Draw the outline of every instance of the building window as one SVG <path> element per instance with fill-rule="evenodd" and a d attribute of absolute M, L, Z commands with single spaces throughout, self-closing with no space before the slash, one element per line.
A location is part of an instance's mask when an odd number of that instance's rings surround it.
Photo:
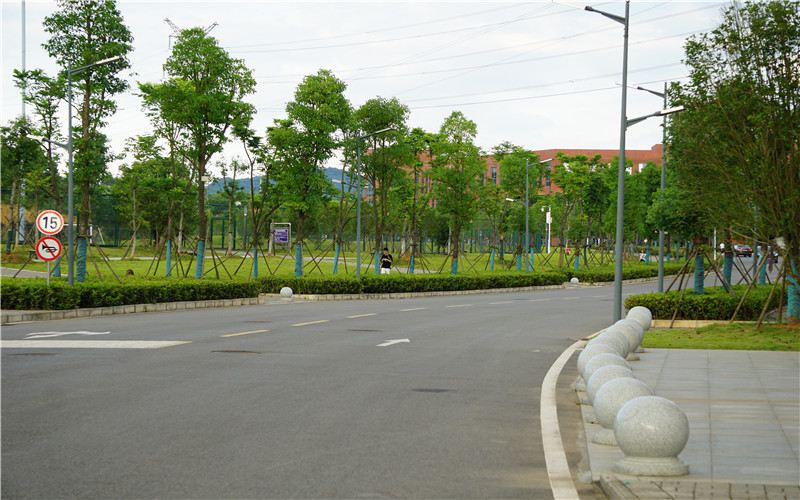
<path fill-rule="evenodd" d="M 492 184 L 497 185 L 497 167 L 491 167 Z"/>

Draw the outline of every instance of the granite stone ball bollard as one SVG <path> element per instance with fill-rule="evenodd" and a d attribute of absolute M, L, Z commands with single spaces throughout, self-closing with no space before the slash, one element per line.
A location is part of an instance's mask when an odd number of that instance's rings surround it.
<path fill-rule="evenodd" d="M 652 319 L 652 315 L 651 311 L 647 308 L 642 306 L 635 306 L 630 310 L 626 316 L 626 318 L 635 320 L 641 325 L 644 331 L 648 331 L 651 327 Z"/>
<path fill-rule="evenodd" d="M 285 300 L 289 300 L 292 298 L 293 294 L 293 290 L 289 287 L 282 287 L 280 291 L 280 297 Z"/>
<path fill-rule="evenodd" d="M 579 374 L 579 378 L 574 385 L 574 389 L 578 391 L 585 391 L 586 386 L 585 383 L 586 382 L 582 375 L 585 366 L 591 358 L 599 354 L 617 354 L 616 350 L 610 346 L 605 344 L 593 344 L 595 345 L 585 347 L 578 357 L 577 362 L 577 369 Z"/>
<path fill-rule="evenodd" d="M 623 334 L 628 340 L 630 347 L 630 352 L 627 359 L 632 360 L 639 360 L 635 353 L 644 337 L 644 331 L 639 324 L 634 320 L 626 319 L 622 319 L 613 324 L 611 328 Z"/>
<path fill-rule="evenodd" d="M 624 350 L 624 348 L 620 341 L 612 337 L 602 337 L 602 334 L 595 337 L 588 342 L 587 341 L 586 348 L 593 345 L 600 344 L 611 346 L 621 357 Z"/>
<path fill-rule="evenodd" d="M 627 336 L 624 333 L 612 326 L 600 335 L 598 336 L 605 337 L 610 337 L 615 339 L 619 341 L 624 351 L 619 355 L 625 358 L 630 354 L 632 347 Z"/>
<path fill-rule="evenodd" d="M 570 283 L 573 284 L 579 284 L 580 281 L 579 280 L 577 277 L 573 277 L 570 279 Z"/>
<path fill-rule="evenodd" d="M 689 423 L 685 413 L 678 405 L 667 399 L 656 396 L 641 396 L 628 401 L 617 413 L 614 425 L 614 434 L 618 445 L 626 456 L 615 463 L 615 471 L 622 474 L 656 476 L 675 476 L 688 474 L 690 467 L 676 456 L 684 449 L 689 437 Z"/>
<path fill-rule="evenodd" d="M 637 397 L 654 395 L 653 389 L 639 379 L 626 377 L 619 377 L 610 380 L 603 384 L 595 393 L 593 399 L 593 408 L 596 421 L 603 428 L 592 436 L 592 441 L 597 444 L 610 445 L 617 445 L 613 429 L 617 413 L 627 402 Z M 600 370 L 594 374 L 599 374 Z"/>
<path fill-rule="evenodd" d="M 605 353 L 603 354 L 599 354 L 591 358 L 584 368 L 582 375 L 588 384 L 588 382 L 595 371 L 602 367 L 606 366 L 615 365 L 630 369 L 630 366 L 626 360 L 618 355 Z"/>
<path fill-rule="evenodd" d="M 606 365 L 595 370 L 586 382 L 586 399 L 589 404 L 594 404 L 595 397 L 599 389 L 606 383 L 614 379 L 623 377 L 628 378 L 637 378 L 631 369 L 620 365 Z"/>

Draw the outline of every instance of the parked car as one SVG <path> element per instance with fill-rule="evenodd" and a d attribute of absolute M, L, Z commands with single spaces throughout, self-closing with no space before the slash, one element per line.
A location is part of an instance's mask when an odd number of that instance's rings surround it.
<path fill-rule="evenodd" d="M 752 248 L 747 245 L 742 244 L 734 245 L 734 251 L 735 255 L 739 256 L 748 257 L 752 256 Z"/>

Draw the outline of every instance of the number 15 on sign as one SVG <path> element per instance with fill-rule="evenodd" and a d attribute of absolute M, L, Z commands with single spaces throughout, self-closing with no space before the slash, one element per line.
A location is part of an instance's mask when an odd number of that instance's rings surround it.
<path fill-rule="evenodd" d="M 63 217 L 59 212 L 51 210 L 45 210 L 38 214 L 36 221 L 37 229 L 42 233 L 46 235 L 53 235 L 58 233 L 63 229 L 64 223 Z"/>

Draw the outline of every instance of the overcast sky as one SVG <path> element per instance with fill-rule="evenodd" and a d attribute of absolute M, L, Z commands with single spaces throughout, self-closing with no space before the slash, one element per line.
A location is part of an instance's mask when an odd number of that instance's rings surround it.
<path fill-rule="evenodd" d="M 209 33 L 234 57 L 243 59 L 258 81 L 256 93 L 248 98 L 258 110 L 253 126 L 262 135 L 275 118 L 285 117 L 285 105 L 304 76 L 327 68 L 347 84 L 346 96 L 356 108 L 372 97 L 396 98 L 411 109 L 409 126 L 436 132 L 449 114 L 458 109 L 478 125 L 478 145 L 487 151 L 504 140 L 531 149 L 568 148 L 618 149 L 619 145 L 621 82 L 623 26 L 601 15 L 544 0 L 521 2 L 352 2 L 192 1 L 121 1 L 117 4 L 135 39 L 130 70 L 125 73 L 132 91 L 117 98 L 120 108 L 106 129 L 115 153 L 121 152 L 125 139 L 151 131 L 136 95 L 136 82 L 158 82 L 161 78 L 173 31 L 165 17 L 181 28 L 214 26 Z M 717 27 L 724 1 L 631 1 L 629 82 L 662 91 L 664 82 L 684 79 L 686 75 L 683 46 L 687 37 Z M 22 1 L 2 0 L 2 125 L 22 113 L 21 99 L 11 77 L 13 69 L 22 67 Z M 56 1 L 26 1 L 26 68 L 41 68 L 54 75 L 60 66 L 41 48 L 46 39 L 41 22 L 56 10 Z M 648 149 L 661 141 L 660 119 L 650 119 L 628 129 L 627 149 Z M 645 92 L 629 90 L 627 117 L 634 118 L 661 109 L 661 100 Z M 610 13 L 624 15 L 624 1 L 587 4 Z M 225 153 L 228 159 L 239 153 L 229 146 Z M 66 129 L 66 111 L 61 125 Z"/>

